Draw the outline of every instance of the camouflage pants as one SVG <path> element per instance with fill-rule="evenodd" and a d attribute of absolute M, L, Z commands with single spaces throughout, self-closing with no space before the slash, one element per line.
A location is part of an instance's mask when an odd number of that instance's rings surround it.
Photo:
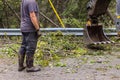
<path fill-rule="evenodd" d="M 20 54 L 25 54 L 23 53 L 30 54 L 34 54 L 34 53 L 36 49 L 38 38 L 37 32 L 23 32 L 22 35 L 22 42 L 21 47 L 19 51 Z"/>

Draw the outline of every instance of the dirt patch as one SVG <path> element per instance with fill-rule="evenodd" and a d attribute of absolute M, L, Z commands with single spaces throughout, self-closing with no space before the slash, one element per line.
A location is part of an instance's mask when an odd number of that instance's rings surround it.
<path fill-rule="evenodd" d="M 62 63 L 66 64 L 66 67 L 60 67 L 50 66 L 42 68 L 42 71 L 35 73 L 28 73 L 24 70 L 23 72 L 18 72 L 17 69 L 17 58 L 11 59 L 6 58 L 1 58 L 0 61 L 0 80 L 120 80 L 120 57 L 117 57 L 120 55 L 119 52 L 113 52 L 110 54 L 96 56 L 90 55 L 85 55 L 80 57 L 74 58 L 66 58 L 61 60 Z"/>

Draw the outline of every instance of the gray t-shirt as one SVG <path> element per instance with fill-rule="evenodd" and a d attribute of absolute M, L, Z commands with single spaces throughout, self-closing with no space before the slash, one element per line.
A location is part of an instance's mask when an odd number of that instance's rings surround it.
<path fill-rule="evenodd" d="M 120 0 L 116 0 L 117 4 L 116 5 L 116 15 L 120 15 Z"/>
<path fill-rule="evenodd" d="M 32 22 L 31 21 L 30 16 L 30 12 L 33 12 L 33 10 L 36 14 L 37 18 L 39 18 L 39 10 L 37 2 L 34 0 L 22 0 L 21 7 L 21 23 L 20 24 L 21 32 L 32 32 L 36 31 L 36 30 Z"/>

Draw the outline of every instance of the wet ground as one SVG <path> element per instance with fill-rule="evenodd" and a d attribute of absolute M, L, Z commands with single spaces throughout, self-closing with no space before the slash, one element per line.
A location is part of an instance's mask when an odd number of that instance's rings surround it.
<path fill-rule="evenodd" d="M 0 60 L 0 80 L 120 80 L 120 53 L 118 52 L 113 52 L 110 54 L 100 55 L 96 56 L 90 55 L 86 55 L 75 58 L 66 58 L 61 60 L 62 64 L 63 63 L 67 65 L 64 67 L 55 67 L 51 65 L 47 67 L 41 68 L 43 69 L 39 72 L 33 73 L 28 73 L 24 70 L 23 72 L 18 72 L 17 69 L 17 58 L 13 59 L 9 59 L 5 57 L 1 57 Z"/>

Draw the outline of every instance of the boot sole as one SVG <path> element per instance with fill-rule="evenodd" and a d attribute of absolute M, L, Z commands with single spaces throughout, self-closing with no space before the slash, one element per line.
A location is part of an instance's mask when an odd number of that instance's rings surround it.
<path fill-rule="evenodd" d="M 26 72 L 37 72 L 42 70 L 40 69 L 36 70 L 26 70 Z"/>
<path fill-rule="evenodd" d="M 19 72 L 23 71 L 26 67 L 22 67 L 24 68 L 18 69 Z"/>

